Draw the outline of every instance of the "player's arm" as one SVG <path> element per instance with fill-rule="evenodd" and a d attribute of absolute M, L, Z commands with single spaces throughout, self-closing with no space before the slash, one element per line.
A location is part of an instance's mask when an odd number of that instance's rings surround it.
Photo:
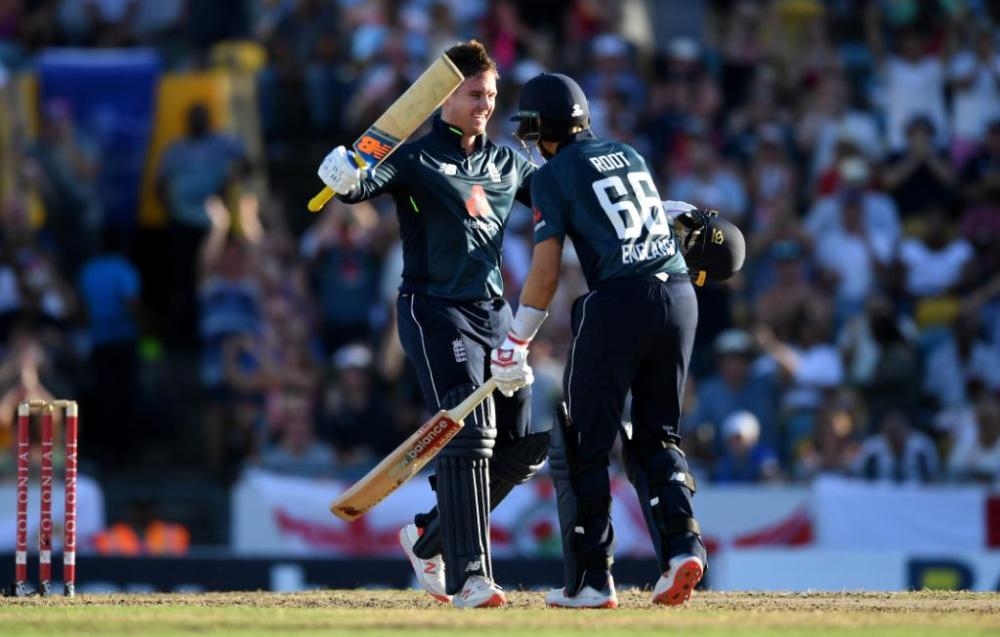
<path fill-rule="evenodd" d="M 561 266 L 562 238 L 552 237 L 535 244 L 531 267 L 523 288 L 518 309 L 513 319 L 508 335 L 502 344 L 493 350 L 491 357 L 491 374 L 496 381 L 498 390 L 506 396 L 511 396 L 520 388 L 533 382 L 533 372 L 527 362 L 528 346 L 537 333 L 548 314 L 547 310 L 557 289 Z"/>
<path fill-rule="evenodd" d="M 530 270 L 522 290 L 519 307 L 531 307 L 545 312 L 548 308 L 557 289 L 560 275 L 563 245 L 560 239 L 552 237 L 535 245 Z M 517 321 L 515 316 L 515 334 Z"/>
<path fill-rule="evenodd" d="M 521 295 L 519 305 L 507 337 L 501 346 L 493 350 L 491 357 L 491 372 L 497 383 L 497 387 L 504 395 L 511 396 L 518 388 L 533 383 L 533 372 L 527 362 L 527 348 L 548 315 L 548 309 L 557 288 L 561 269 L 562 237 L 552 237 L 536 244 L 533 253 L 532 264 Z"/>
<path fill-rule="evenodd" d="M 510 332 L 502 345 L 493 350 L 491 357 L 491 373 L 496 380 L 498 389 L 505 395 L 510 396 L 518 389 L 533 382 L 533 373 L 527 362 L 528 345 L 538 331 L 548 314 L 547 310 L 557 288 L 560 272 L 565 223 L 569 200 L 560 192 L 558 182 L 554 180 L 542 182 L 536 178 L 532 190 L 535 218 L 535 246 L 530 270 L 521 295 L 519 307 L 512 322 Z"/>
<path fill-rule="evenodd" d="M 533 338 L 545 316 L 557 288 L 561 271 L 563 243 L 565 238 L 573 199 L 572 195 L 563 191 L 563 183 L 547 170 L 533 172 L 531 188 L 535 243 L 530 270 L 521 294 L 519 308 L 512 327 L 514 337 L 529 341 Z M 532 316 L 532 312 L 542 313 L 542 317 Z"/>

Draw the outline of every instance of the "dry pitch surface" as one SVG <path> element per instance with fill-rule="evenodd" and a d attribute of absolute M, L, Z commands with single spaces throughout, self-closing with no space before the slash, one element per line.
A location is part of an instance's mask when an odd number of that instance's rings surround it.
<path fill-rule="evenodd" d="M 835 635 L 894 637 L 1000 635 L 1000 595 L 992 593 L 806 593 L 802 594 L 702 592 L 681 608 L 651 608 L 648 591 L 620 591 L 620 608 L 615 611 L 585 611 L 546 609 L 538 592 L 511 592 L 508 608 L 464 611 L 442 606 L 418 591 L 324 591 L 290 594 L 268 593 L 185 594 L 132 595 L 128 594 L 82 595 L 72 600 L 60 597 L 48 598 L 0 599 L 0 636 L 9 637 L 24 635 L 140 635 L 161 636 L 186 635 L 251 637 L 261 635 L 450 635 L 550 636 L 592 634 L 602 637 L 661 635 L 682 635 L 694 637 L 779 635 L 828 637 Z"/>

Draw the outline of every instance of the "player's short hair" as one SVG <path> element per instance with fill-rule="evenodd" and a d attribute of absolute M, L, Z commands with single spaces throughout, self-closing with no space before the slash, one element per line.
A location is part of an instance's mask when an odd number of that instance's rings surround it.
<path fill-rule="evenodd" d="M 466 78 L 473 77 L 485 72 L 492 72 L 499 77 L 496 61 L 490 57 L 484 45 L 476 39 L 472 39 L 465 42 L 460 42 L 447 49 L 446 54 Z"/>

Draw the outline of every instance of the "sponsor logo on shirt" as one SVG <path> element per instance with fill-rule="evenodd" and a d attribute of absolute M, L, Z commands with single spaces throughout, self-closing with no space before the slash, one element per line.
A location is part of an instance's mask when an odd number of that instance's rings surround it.
<path fill-rule="evenodd" d="M 469 218 L 464 220 L 464 224 L 468 230 L 482 232 L 491 237 L 500 231 L 500 224 L 493 212 L 482 186 L 477 184 L 471 188 L 470 195 L 466 202 L 466 208 Z"/>
<path fill-rule="evenodd" d="M 491 222 L 479 219 L 466 219 L 464 222 L 465 227 L 469 230 L 484 232 L 491 236 L 495 234 L 499 229 Z"/>
<path fill-rule="evenodd" d="M 485 193 L 483 187 L 477 184 L 472 187 L 469 198 L 466 201 L 466 209 L 470 217 L 487 217 L 491 216 L 493 212 Z"/>
<path fill-rule="evenodd" d="M 533 217 L 534 227 L 535 231 L 539 230 L 544 227 L 545 227 L 546 223 L 543 218 L 540 209 L 534 207 L 532 211 L 533 213 Z"/>

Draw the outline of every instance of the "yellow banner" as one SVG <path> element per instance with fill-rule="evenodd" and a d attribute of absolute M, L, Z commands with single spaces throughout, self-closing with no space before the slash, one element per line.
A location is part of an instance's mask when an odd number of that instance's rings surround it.
<path fill-rule="evenodd" d="M 168 73 L 162 77 L 159 84 L 155 120 L 142 184 L 140 200 L 139 225 L 146 228 L 162 227 L 166 225 L 168 217 L 162 201 L 155 195 L 156 180 L 160 159 L 165 148 L 185 135 L 187 114 L 190 107 L 197 103 L 204 103 L 210 111 L 213 130 L 225 130 L 231 128 L 231 99 L 232 83 L 227 73 L 210 71 L 198 73 Z"/>

